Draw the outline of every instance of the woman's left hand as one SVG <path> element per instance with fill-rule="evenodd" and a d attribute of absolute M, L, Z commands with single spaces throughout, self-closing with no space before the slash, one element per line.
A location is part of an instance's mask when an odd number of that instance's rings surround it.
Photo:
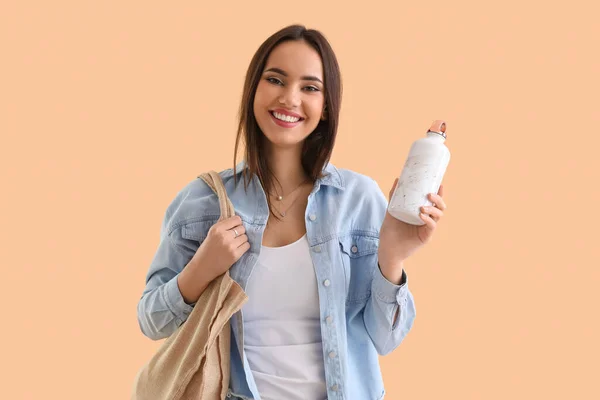
<path fill-rule="evenodd" d="M 443 187 L 441 184 L 437 194 L 432 193 L 428 195 L 428 199 L 433 203 L 433 206 L 421 208 L 421 218 L 425 224 L 418 226 L 406 223 L 395 218 L 387 211 L 380 232 L 380 244 L 378 252 L 379 262 L 382 272 L 390 281 L 399 280 L 401 275 L 402 263 L 417 250 L 430 241 L 434 232 L 446 209 L 446 205 L 443 199 Z M 398 180 L 396 179 L 389 193 L 389 199 L 391 199 Z"/>

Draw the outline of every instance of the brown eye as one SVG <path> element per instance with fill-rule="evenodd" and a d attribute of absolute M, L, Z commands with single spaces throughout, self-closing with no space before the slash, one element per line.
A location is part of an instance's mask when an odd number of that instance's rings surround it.
<path fill-rule="evenodd" d="M 284 84 L 278 79 L 273 77 L 272 77 L 270 77 L 266 79 L 268 82 L 278 85 Z"/>

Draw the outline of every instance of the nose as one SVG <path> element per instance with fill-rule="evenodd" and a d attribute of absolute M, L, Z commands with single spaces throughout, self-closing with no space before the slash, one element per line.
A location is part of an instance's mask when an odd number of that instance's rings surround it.
<path fill-rule="evenodd" d="M 279 98 L 279 103 L 286 106 L 291 108 L 300 106 L 300 97 L 298 92 L 291 84 L 288 88 L 284 88 Z"/>

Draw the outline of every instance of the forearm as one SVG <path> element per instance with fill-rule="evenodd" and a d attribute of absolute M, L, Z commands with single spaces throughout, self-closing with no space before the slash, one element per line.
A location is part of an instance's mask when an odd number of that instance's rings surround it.
<path fill-rule="evenodd" d="M 364 311 L 364 321 L 368 332 L 379 354 L 384 355 L 389 353 L 399 345 L 412 327 L 416 312 L 412 295 L 408 289 L 406 274 L 401 271 L 400 277 L 397 281 L 399 284 L 390 281 L 383 275 L 383 271 L 376 267 L 374 273 L 371 294 Z"/>
<path fill-rule="evenodd" d="M 200 295 L 196 296 L 202 289 L 202 284 L 192 281 L 198 278 L 200 268 L 192 268 L 191 262 L 196 248 L 186 248 L 176 245 L 171 236 L 164 234 L 147 273 L 146 285 L 138 304 L 137 310 L 139 326 L 144 335 L 154 340 L 165 338 L 171 335 L 186 320 L 193 309 L 194 297 L 197 301 Z M 180 288 L 180 278 L 182 283 L 183 294 Z"/>
<path fill-rule="evenodd" d="M 138 319 L 142 332 L 148 337 L 154 340 L 162 339 L 171 335 L 187 318 L 201 295 L 213 278 L 209 276 L 201 266 L 188 265 L 183 270 L 168 281 L 151 290 L 146 290 L 138 304 Z M 157 276 L 156 279 L 165 279 Z"/>
<path fill-rule="evenodd" d="M 215 277 L 209 274 L 208 269 L 204 268 L 200 265 L 188 264 L 177 277 L 178 286 L 182 297 L 187 305 L 192 305 L 196 303 L 204 291 Z"/>
<path fill-rule="evenodd" d="M 385 267 L 380 265 L 379 266 L 383 276 L 391 283 L 395 285 L 399 285 L 402 283 L 404 275 L 403 273 L 404 263 L 399 264 L 391 267 L 387 265 Z M 394 325 L 400 312 L 400 307 L 398 307 L 394 315 L 393 323 Z"/>
<path fill-rule="evenodd" d="M 169 280 L 155 287 L 146 289 L 138 303 L 137 310 L 139 326 L 143 334 L 151 339 L 156 340 L 162 339 L 170 336 L 187 318 L 194 307 L 186 303 L 180 293 L 177 282 L 177 274 Z"/>
<path fill-rule="evenodd" d="M 385 265 L 378 264 L 378 265 L 383 276 L 391 283 L 395 285 L 401 285 L 403 279 L 404 273 L 404 265 L 401 261 L 400 263 L 392 265 L 387 264 Z"/>

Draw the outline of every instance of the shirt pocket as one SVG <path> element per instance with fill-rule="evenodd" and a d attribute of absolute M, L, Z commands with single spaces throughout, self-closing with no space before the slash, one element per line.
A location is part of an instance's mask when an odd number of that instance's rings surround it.
<path fill-rule="evenodd" d="M 346 304 L 366 302 L 371 294 L 371 286 L 373 274 L 373 268 L 377 267 L 379 239 L 375 237 L 358 234 L 349 234 L 339 238 L 340 252 L 346 279 L 347 294 L 346 299 Z"/>
<path fill-rule="evenodd" d="M 199 221 L 197 222 L 189 222 L 182 226 L 181 231 L 182 238 L 188 240 L 195 241 L 201 243 L 205 240 L 209 230 L 216 221 Z"/>

